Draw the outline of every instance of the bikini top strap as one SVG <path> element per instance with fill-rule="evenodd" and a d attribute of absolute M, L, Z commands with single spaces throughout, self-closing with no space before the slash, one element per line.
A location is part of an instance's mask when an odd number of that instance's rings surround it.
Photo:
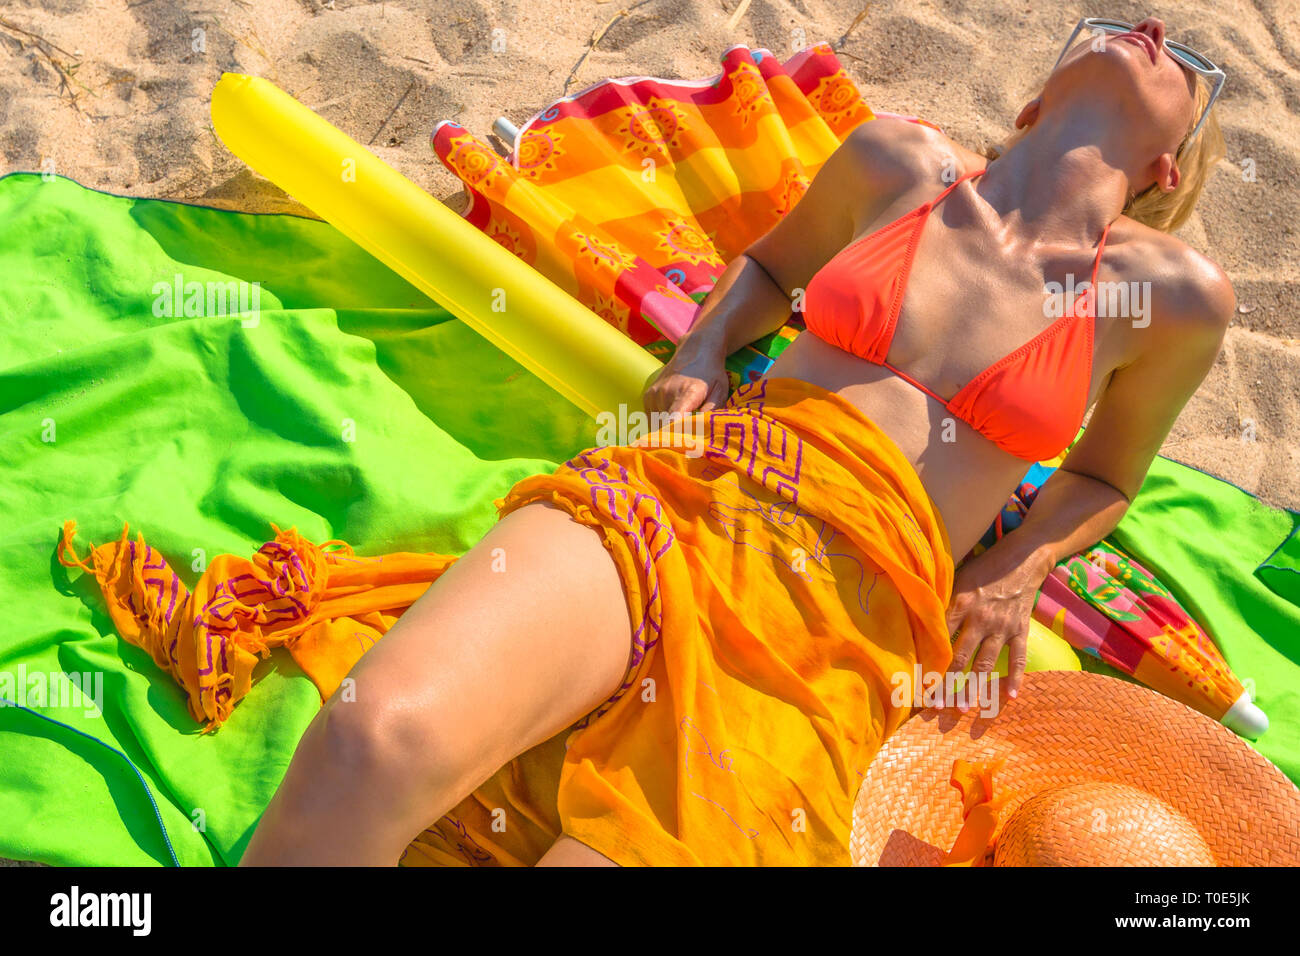
<path fill-rule="evenodd" d="M 984 173 L 987 169 L 979 169 L 962 175 L 941 192 L 936 198 L 930 201 L 930 206 L 933 207 L 943 200 L 953 190 L 964 181 Z"/>
<path fill-rule="evenodd" d="M 1102 255 L 1110 229 L 1113 224 L 1113 222 L 1106 225 L 1099 242 L 1091 276 L 1091 288 L 1096 289 L 1098 271 Z"/>

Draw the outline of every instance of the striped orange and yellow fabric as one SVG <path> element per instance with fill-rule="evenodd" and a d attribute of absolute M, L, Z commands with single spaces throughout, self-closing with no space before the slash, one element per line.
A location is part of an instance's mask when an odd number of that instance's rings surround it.
<path fill-rule="evenodd" d="M 802 49 L 783 63 L 767 50 L 733 46 L 721 56 L 722 72 L 707 80 L 630 77 L 607 79 L 550 105 L 523 124 L 512 152 L 505 158 L 456 122 L 444 121 L 434 129 L 431 145 L 442 162 L 463 181 L 469 198 L 465 218 L 660 358 L 669 355 L 728 262 L 776 224 L 798 200 L 820 167 L 851 130 L 874 116 L 828 43 Z M 733 385 L 756 379 L 802 327 L 795 316 L 787 327 L 732 358 Z"/>

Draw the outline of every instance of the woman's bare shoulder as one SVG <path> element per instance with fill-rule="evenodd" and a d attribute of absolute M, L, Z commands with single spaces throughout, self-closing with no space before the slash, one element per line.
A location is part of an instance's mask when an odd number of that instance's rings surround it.
<path fill-rule="evenodd" d="M 887 201 L 919 188 L 929 190 L 950 183 L 953 177 L 984 168 L 986 161 L 982 156 L 956 143 L 939 130 L 898 117 L 881 116 L 857 126 L 846 138 L 841 149 L 847 152 L 851 162 L 839 164 L 839 168 L 859 181 L 847 184 L 854 193 L 874 195 Z"/>
<path fill-rule="evenodd" d="M 1143 292 L 1151 307 L 1151 317 L 1170 330 L 1186 329 L 1188 325 L 1227 326 L 1235 310 L 1235 294 L 1226 272 L 1211 258 L 1174 235 L 1158 230 L 1122 215 L 1110 229 L 1098 278 L 1103 295 L 1115 284 L 1127 287 L 1130 301 Z"/>

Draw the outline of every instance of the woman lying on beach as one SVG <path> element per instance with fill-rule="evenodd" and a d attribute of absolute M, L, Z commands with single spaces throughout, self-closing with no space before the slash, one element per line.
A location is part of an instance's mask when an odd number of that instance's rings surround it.
<path fill-rule="evenodd" d="M 685 339 L 645 397 L 648 410 L 685 412 L 696 443 L 595 448 L 510 490 L 499 523 L 428 590 L 352 671 L 355 700 L 334 694 L 309 728 L 243 859 L 245 864 L 394 864 L 417 835 L 459 805 L 478 806 L 484 823 L 455 829 L 487 861 L 530 806 L 556 805 L 563 830 L 541 864 L 846 864 L 854 793 L 876 750 L 912 711 L 916 674 L 990 670 L 1004 645 L 1011 651 L 1006 693 L 1015 694 L 1025 664 L 1027 624 L 1037 589 L 1055 562 L 1103 538 L 1121 519 L 1176 418 L 1214 362 L 1235 304 L 1221 268 L 1169 234 L 1188 217 L 1222 143 L 1210 106 L 1223 74 L 1184 46 L 1166 45 L 1164 24 L 1151 17 L 1134 26 L 1090 20 L 1020 116 L 1011 143 L 992 163 L 925 126 L 883 117 L 857 127 L 820 170 L 795 209 L 727 267 Z M 1022 527 L 955 571 L 1031 463 L 1066 449 L 1091 407 L 1090 426 L 1043 488 Z M 783 324 L 794 309 L 808 325 L 764 377 L 729 396 L 723 358 Z M 526 774 L 528 753 L 567 732 L 546 792 Z M 1094 292 L 1058 303 L 1046 289 L 1076 289 L 1091 281 Z"/>

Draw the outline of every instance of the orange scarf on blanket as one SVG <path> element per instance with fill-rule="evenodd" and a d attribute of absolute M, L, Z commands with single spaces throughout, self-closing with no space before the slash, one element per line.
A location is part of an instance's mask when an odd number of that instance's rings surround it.
<path fill-rule="evenodd" d="M 249 559 L 224 553 L 213 560 L 191 593 L 164 559 L 139 536 L 132 542 L 125 527 L 119 540 L 94 547 L 88 561 L 76 557 L 72 544 L 77 524 L 65 522 L 58 558 L 65 566 L 82 568 L 96 575 L 120 637 L 144 649 L 187 691 L 189 713 L 209 730 L 219 727 L 250 688 L 253 668 L 272 648 L 285 647 L 326 699 L 362 655 L 456 558 L 447 555 L 398 553 L 375 557 L 357 557 L 345 542 L 332 541 L 319 545 L 272 525 L 276 535 Z"/>

